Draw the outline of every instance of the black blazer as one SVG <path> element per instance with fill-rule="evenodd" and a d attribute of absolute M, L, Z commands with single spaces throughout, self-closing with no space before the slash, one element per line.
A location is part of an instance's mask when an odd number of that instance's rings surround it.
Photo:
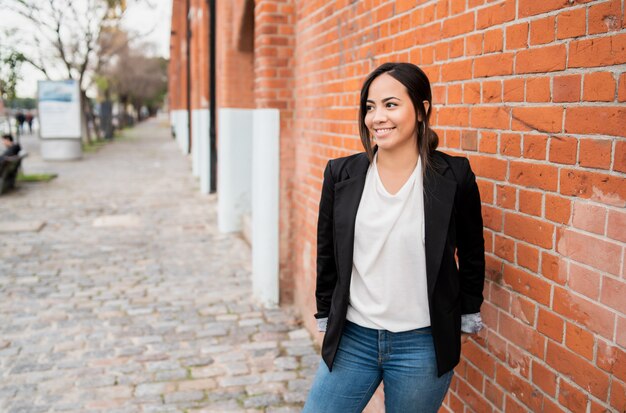
<path fill-rule="evenodd" d="M 467 159 L 462 157 L 454 157 L 435 150 L 432 157 L 434 168 L 428 170 L 424 178 L 425 246 L 430 317 L 438 368 L 440 377 L 459 363 L 461 346 L 461 314 L 478 313 L 482 304 L 485 267 L 483 229 L 480 197 L 474 174 Z M 349 302 L 356 214 L 364 188 L 366 173 L 370 163 L 365 153 L 354 155 L 329 161 L 325 170 L 318 219 L 317 257 L 316 318 L 328 318 L 327 331 L 323 341 L 322 356 L 330 371 L 343 331 Z M 454 256 L 456 251 L 458 258 L 458 266 Z"/>

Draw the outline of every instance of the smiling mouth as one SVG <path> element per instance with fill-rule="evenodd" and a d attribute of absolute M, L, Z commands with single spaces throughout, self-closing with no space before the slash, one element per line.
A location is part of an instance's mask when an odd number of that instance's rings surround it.
<path fill-rule="evenodd" d="M 392 127 L 390 128 L 384 128 L 374 129 L 375 135 L 377 137 L 381 137 L 386 135 L 390 133 L 396 127 Z"/>

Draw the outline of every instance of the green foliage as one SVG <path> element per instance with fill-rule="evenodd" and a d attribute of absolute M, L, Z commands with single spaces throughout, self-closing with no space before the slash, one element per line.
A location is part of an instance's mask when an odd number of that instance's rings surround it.
<path fill-rule="evenodd" d="M 30 174 L 19 173 L 17 177 L 17 182 L 48 182 L 57 177 L 59 175 L 52 173 Z"/>
<path fill-rule="evenodd" d="M 21 65 L 25 60 L 24 54 L 10 49 L 0 48 L 0 98 L 11 101 L 16 98 L 16 89 L 17 83 L 20 79 L 20 73 Z"/>

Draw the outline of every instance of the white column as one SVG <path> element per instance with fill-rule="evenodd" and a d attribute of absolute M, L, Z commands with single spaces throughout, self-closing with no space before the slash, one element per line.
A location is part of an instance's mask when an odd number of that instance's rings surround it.
<path fill-rule="evenodd" d="M 252 146 L 252 109 L 241 109 L 223 108 L 218 111 L 218 125 L 219 131 L 217 184 L 218 198 L 218 227 L 221 232 L 233 232 L 240 231 L 242 227 L 242 215 L 250 211 L 251 205 Z"/>
<path fill-rule="evenodd" d="M 210 181 L 211 177 L 210 160 L 210 138 L 209 134 L 210 130 L 210 112 L 207 108 L 199 111 L 198 115 L 199 119 L 199 125 L 200 135 L 198 148 L 199 154 L 199 163 L 200 189 L 201 193 L 206 194 L 210 193 Z"/>
<path fill-rule="evenodd" d="M 275 109 L 259 109 L 254 111 L 253 122 L 252 193 L 252 269 L 253 295 L 266 306 L 277 306 L 279 301 L 279 161 L 280 147 L 279 143 L 280 127 L 279 111 Z"/>

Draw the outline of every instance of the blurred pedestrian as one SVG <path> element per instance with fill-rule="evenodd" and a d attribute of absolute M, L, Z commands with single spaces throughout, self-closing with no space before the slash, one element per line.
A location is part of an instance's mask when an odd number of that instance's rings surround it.
<path fill-rule="evenodd" d="M 26 118 L 24 114 L 21 110 L 19 110 L 16 115 L 17 127 L 17 134 L 20 135 L 23 133 L 23 128 Z"/>
<path fill-rule="evenodd" d="M 25 120 L 28 125 L 29 129 L 29 134 L 32 134 L 32 128 L 34 117 L 32 111 L 28 111 L 25 116 Z"/>
<path fill-rule="evenodd" d="M 436 413 L 440 408 L 459 360 L 462 343 L 482 328 L 480 309 L 482 303 L 485 265 L 481 202 L 474 174 L 467 159 L 437 151 L 438 137 L 428 125 L 433 106 L 430 83 L 423 70 L 410 63 L 384 63 L 365 79 L 360 96 L 359 129 L 365 152 L 329 161 L 325 170 L 318 216 L 316 314 L 319 330 L 325 332 L 321 361 L 304 409 L 304 413 L 361 412 L 382 380 L 384 386 L 386 413 Z"/>
<path fill-rule="evenodd" d="M 0 156 L 0 161 L 8 157 L 17 155 L 21 151 L 21 147 L 19 143 L 15 143 L 11 134 L 6 134 L 2 136 L 2 142 L 5 148 L 4 152 Z"/>

